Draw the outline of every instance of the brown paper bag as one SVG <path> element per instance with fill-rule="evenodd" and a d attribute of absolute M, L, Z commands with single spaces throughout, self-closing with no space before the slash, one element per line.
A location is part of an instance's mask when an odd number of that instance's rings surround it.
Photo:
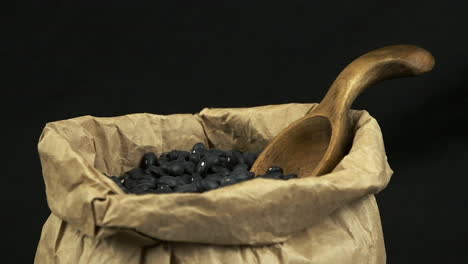
<path fill-rule="evenodd" d="M 34 263 L 172 263 L 266 263 L 385 263 L 386 259 L 378 208 L 373 194 L 382 190 L 389 182 L 392 172 L 387 162 L 381 131 L 376 121 L 365 111 L 349 111 L 355 125 L 355 136 L 351 151 L 337 166 L 332 173 L 319 177 L 307 177 L 285 181 L 260 178 L 203 193 L 148 194 L 142 195 L 124 194 L 115 183 L 102 174 L 117 175 L 136 166 L 144 152 L 154 151 L 158 154 L 175 149 L 187 150 L 195 143 L 200 142 L 223 149 L 238 149 L 242 151 L 257 151 L 265 147 L 268 141 L 288 125 L 306 114 L 315 104 L 285 104 L 249 108 L 205 109 L 198 114 L 178 114 L 165 116 L 144 113 L 108 118 L 87 116 L 49 123 L 45 127 L 38 144 L 49 207 L 52 213 L 43 228 Z"/>

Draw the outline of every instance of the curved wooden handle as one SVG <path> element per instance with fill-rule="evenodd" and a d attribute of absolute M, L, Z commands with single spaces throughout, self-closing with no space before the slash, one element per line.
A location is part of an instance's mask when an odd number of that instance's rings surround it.
<path fill-rule="evenodd" d="M 336 113 L 341 113 L 348 110 L 353 102 L 360 93 L 369 86 L 383 80 L 401 77 L 416 76 L 429 71 L 433 68 L 435 62 L 433 56 L 427 51 L 419 47 L 411 45 L 395 45 L 377 49 L 363 55 L 352 62 L 340 73 L 321 102 L 319 108 L 328 112 L 331 114 Z"/>

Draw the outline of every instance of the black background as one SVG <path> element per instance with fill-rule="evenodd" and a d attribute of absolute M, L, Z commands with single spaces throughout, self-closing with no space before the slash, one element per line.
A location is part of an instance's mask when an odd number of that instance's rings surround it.
<path fill-rule="evenodd" d="M 127 1 L 100 2 L 96 1 L 36 1 L 29 6 L 17 6 L 16 13 L 2 14 L 8 33 L 1 42 L 7 56 L 2 60 L 7 69 L 3 73 L 2 135 L 7 144 L 2 149 L 6 156 L 3 206 L 3 230 L 7 232 L 6 263 L 32 263 L 43 223 L 49 214 L 37 148 L 37 141 L 45 123 L 84 115 L 113 116 L 142 112 L 164 114 L 197 112 L 206 107 L 244 107 L 295 102 L 319 102 L 334 79 L 349 62 L 372 49 L 393 44 L 415 44 L 427 49 L 435 56 L 436 65 L 432 72 L 419 77 L 385 81 L 370 88 L 355 101 L 353 109 L 365 109 L 378 120 L 384 136 L 389 163 L 395 172 L 389 186 L 377 196 L 381 214 L 389 263 L 462 263 L 468 259 L 465 248 L 467 240 L 466 180 L 468 159 L 467 115 L 468 91 L 467 32 L 468 20 L 463 1 L 418 2 L 414 1 L 340 1 L 283 1 L 279 4 L 268 2 L 210 1 L 196 4 L 179 1 L 161 1 L 150 5 Z"/>

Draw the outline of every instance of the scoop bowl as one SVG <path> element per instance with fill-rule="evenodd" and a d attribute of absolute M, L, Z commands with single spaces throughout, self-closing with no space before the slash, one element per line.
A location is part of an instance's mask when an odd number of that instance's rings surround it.
<path fill-rule="evenodd" d="M 283 168 L 285 174 L 294 173 L 301 177 L 319 176 L 331 172 L 341 160 L 349 151 L 353 137 L 351 120 L 348 112 L 355 98 L 368 87 L 383 80 L 401 77 L 416 76 L 429 71 L 434 67 L 434 57 L 427 51 L 419 47 L 411 45 L 393 45 L 374 50 L 361 56 L 349 64 L 338 76 L 319 105 L 309 111 L 305 116 L 291 124 L 275 137 L 271 141 L 259 156 L 250 170 L 257 175 L 262 175 L 272 166 L 279 166 Z"/>

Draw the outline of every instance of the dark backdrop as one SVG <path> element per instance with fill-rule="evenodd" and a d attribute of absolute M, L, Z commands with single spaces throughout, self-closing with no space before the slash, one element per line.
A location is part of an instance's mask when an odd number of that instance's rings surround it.
<path fill-rule="evenodd" d="M 467 240 L 466 182 L 468 158 L 467 121 L 468 86 L 467 39 L 468 20 L 463 1 L 440 1 L 436 3 L 409 1 L 361 1 L 284 1 L 280 4 L 266 2 L 213 1 L 193 4 L 180 1 L 161 1 L 151 4 L 138 4 L 132 1 L 114 1 L 102 4 L 97 1 L 36 1 L 28 6 L 18 6 L 15 13 L 2 15 L 7 27 L 2 43 L 7 55 L 2 61 L 7 68 L 2 74 L 6 84 L 3 88 L 2 134 L 7 144 L 2 148 L 6 158 L 3 190 L 8 190 L 3 202 L 3 230 L 7 231 L 6 263 L 32 263 L 42 226 L 49 213 L 37 150 L 37 141 L 45 123 L 84 115 L 113 116 L 142 112 L 165 114 L 198 112 L 204 107 L 244 107 L 295 102 L 319 102 L 336 76 L 349 62 L 366 52 L 385 45 L 406 43 L 418 45 L 432 52 L 437 61 L 433 71 L 421 77 L 386 81 L 369 88 L 353 105 L 353 109 L 365 109 L 378 120 L 383 132 L 389 162 L 395 173 L 388 187 L 377 196 L 381 214 L 389 263 L 461 263 L 468 260 L 465 248 Z"/>

